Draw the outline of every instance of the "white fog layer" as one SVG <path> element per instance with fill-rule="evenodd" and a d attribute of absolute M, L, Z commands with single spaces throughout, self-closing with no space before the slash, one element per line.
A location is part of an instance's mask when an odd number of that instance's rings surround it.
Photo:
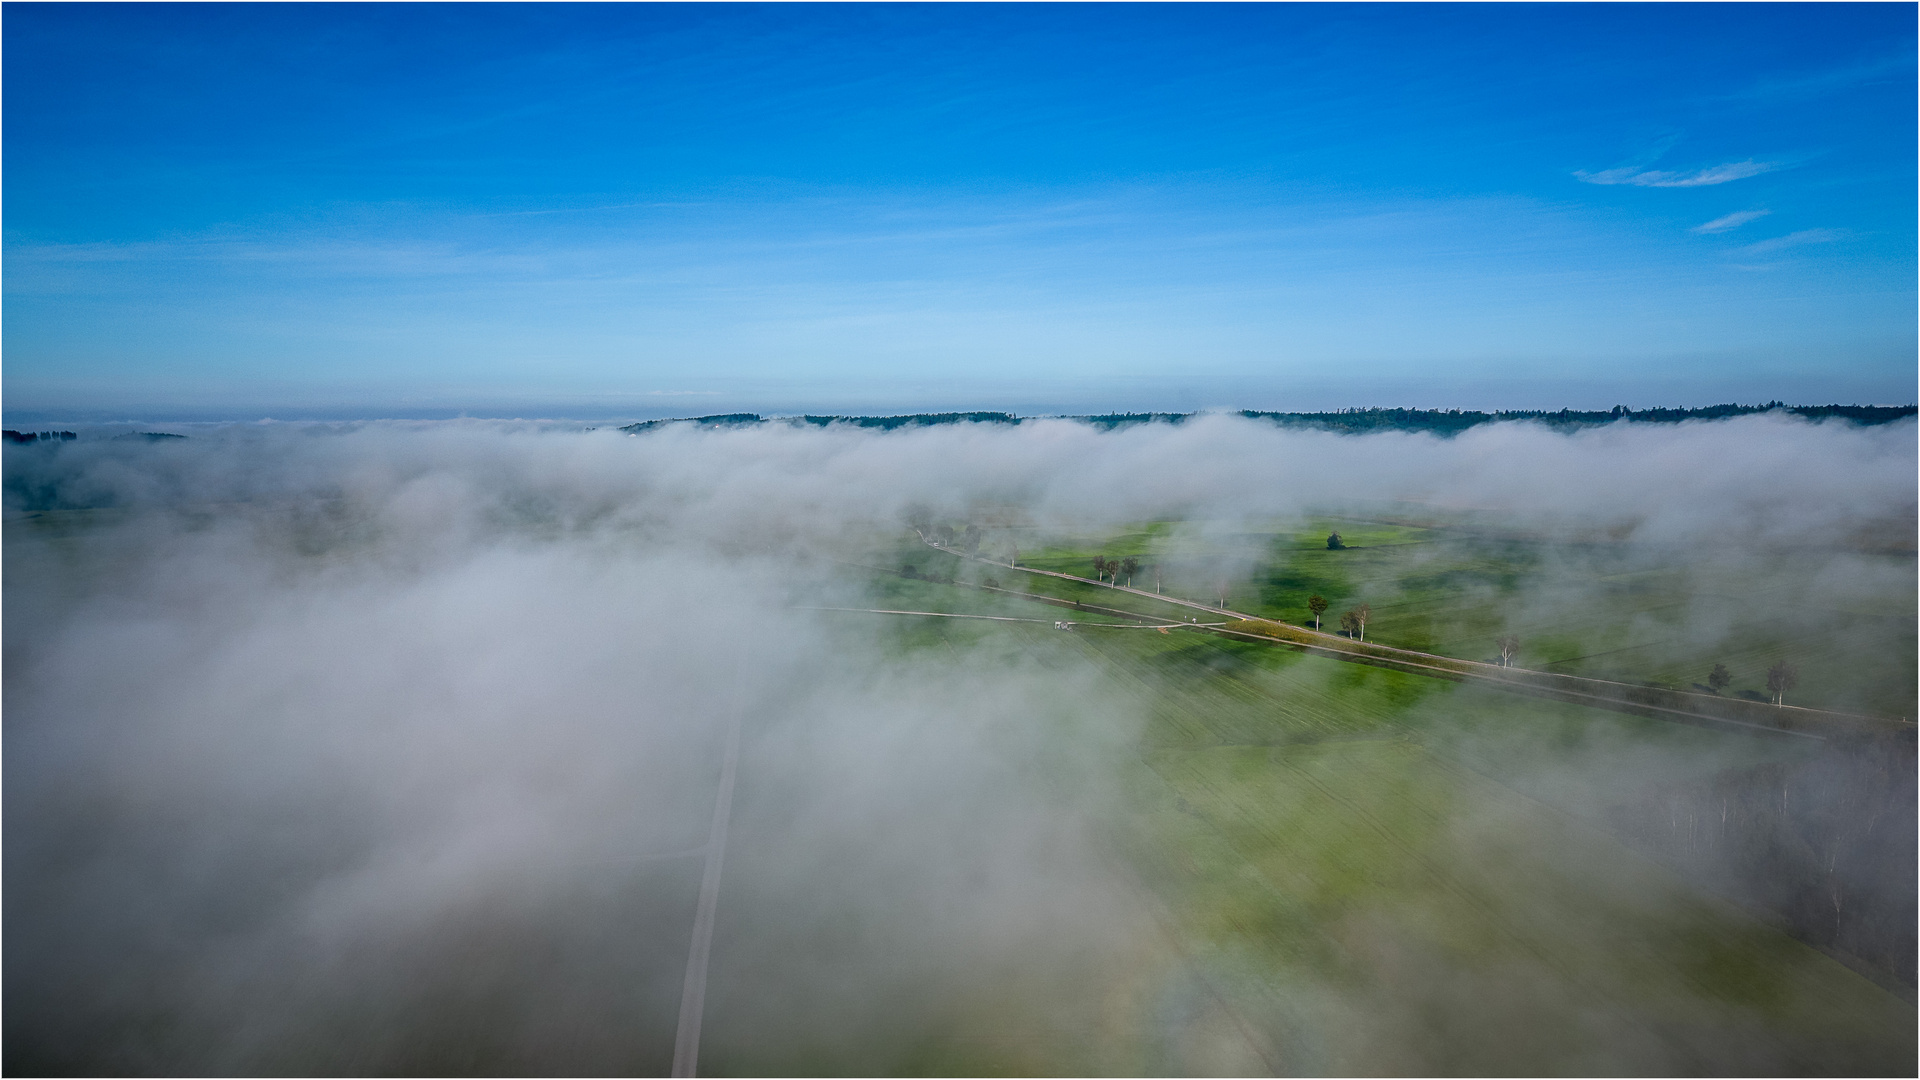
<path fill-rule="evenodd" d="M 847 1062 L 857 1046 L 912 1042 L 915 1022 L 949 1021 L 1021 980 L 1074 1025 L 1116 1006 L 1073 997 L 1082 974 L 1149 947 L 1167 916 L 1105 836 L 1147 708 L 1125 682 L 1076 654 L 983 635 L 909 650 L 894 623 L 818 610 L 869 606 L 859 576 L 874 540 L 913 539 L 908 519 L 1019 521 L 1027 543 L 1152 520 L 1227 552 L 1248 529 L 1325 515 L 1446 514 L 1532 535 L 1619 545 L 1624 570 L 1692 559 L 1702 580 L 1755 581 L 1780 559 L 1812 560 L 1808 573 L 1675 616 L 1687 635 L 1711 643 L 1756 604 L 1791 607 L 1801 595 L 1833 608 L 1913 591 L 1916 446 L 1913 422 L 1866 427 L 1758 416 L 1718 422 L 1613 425 L 1567 434 L 1528 424 L 1486 424 L 1455 437 L 1326 435 L 1220 416 L 1104 432 L 1065 420 L 876 432 L 845 428 L 669 426 L 640 434 L 490 422 L 209 426 L 162 444 L 99 438 L 6 451 L 5 830 L 8 1067 L 15 1072 L 664 1072 L 726 731 L 741 724 L 740 778 L 716 928 L 707 1056 L 716 1070 Z M 1291 1049 L 1248 1037 L 1248 1058 L 1193 1059 L 1216 1069 L 1286 1069 Z M 1543 620 L 1570 601 L 1548 569 L 1515 607 Z M 1382 1037 L 1413 1039 L 1403 1018 Z"/>

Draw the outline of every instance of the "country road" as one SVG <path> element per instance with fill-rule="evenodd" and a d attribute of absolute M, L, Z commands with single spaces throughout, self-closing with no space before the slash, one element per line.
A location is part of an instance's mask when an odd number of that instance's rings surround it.
<path fill-rule="evenodd" d="M 837 607 L 803 607 L 795 610 L 855 613 L 902 615 L 1034 624 L 1046 624 L 1050 622 L 1057 628 L 1078 627 L 1109 629 L 1151 629 L 1165 632 L 1175 629 L 1203 629 L 1225 627 L 1225 623 L 1171 622 L 1136 622 L 1124 624 L 1035 619 L 1004 616 L 906 610 Z"/>

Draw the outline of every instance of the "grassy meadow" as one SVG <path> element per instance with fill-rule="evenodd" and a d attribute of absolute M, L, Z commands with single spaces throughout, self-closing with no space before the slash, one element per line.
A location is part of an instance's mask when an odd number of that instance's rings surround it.
<path fill-rule="evenodd" d="M 815 1072 L 1235 1074 L 1904 1074 L 1914 1067 L 1916 1030 L 1911 983 L 1856 961 L 1699 867 L 1740 847 L 1742 789 L 1812 769 L 1824 751 L 1808 740 L 1697 729 L 1195 633 L 898 619 L 893 638 L 903 651 L 1006 649 L 1062 666 L 1090 665 L 1146 718 L 1120 768 L 1122 797 L 1101 830 L 1112 859 L 1138 887 L 1125 899 L 1138 921 L 1137 948 L 1047 976 L 1030 973 L 943 1009 L 877 1060 L 871 1044 L 796 1060 L 740 1054 L 722 1068 Z M 1686 686 L 1716 661 L 1732 667 L 1737 691 L 1783 654 L 1806 672 L 1797 700 L 1911 713 L 1912 615 L 1871 652 L 1795 635 L 1847 621 L 1830 611 L 1775 625 L 1765 604 L 1746 603 L 1711 646 L 1687 640 L 1687 618 L 1716 577 L 1684 562 L 1637 568 L 1605 547 L 1568 551 L 1534 541 L 1455 536 L 1445 529 L 1328 519 L 1283 533 L 1192 538 L 1166 522 L 1106 536 L 1022 543 L 1021 564 L 1087 576 L 1094 554 L 1161 562 L 1167 591 L 1204 600 L 1194 567 L 1241 561 L 1227 606 L 1305 625 L 1305 595 L 1374 607 L 1368 639 L 1482 660 L 1499 631 L 1525 638 L 1521 664 Z M 1052 617 L 1060 609 L 968 587 L 979 584 L 1178 619 L 1192 613 L 1061 580 L 995 570 L 906 541 L 868 560 L 889 570 L 866 581 L 870 606 Z M 1900 625 L 1898 597 L 1859 615 Z M 1337 527 L 1349 547 L 1329 551 L 1325 535 Z M 1649 793 L 1699 793 L 1685 805 Z M 1711 792 L 1721 821 L 1702 823 Z"/>
<path fill-rule="evenodd" d="M 1329 517 L 1265 531 L 1194 529 L 1159 521 L 1100 535 L 1022 542 L 1021 565 L 1091 577 L 1094 556 L 1139 559 L 1133 585 L 1152 589 L 1155 564 L 1167 593 L 1214 604 L 1224 583 L 1227 608 L 1297 625 L 1312 626 L 1306 600 L 1317 593 L 1330 603 L 1321 628 L 1338 632 L 1340 613 L 1365 603 L 1371 610 L 1367 640 L 1464 659 L 1492 661 L 1504 633 L 1520 638 L 1517 667 L 1699 690 L 1715 664 L 1725 664 L 1732 679 L 1724 693 L 1765 696 L 1766 669 L 1782 659 L 1796 666 L 1801 680 L 1788 699 L 1798 705 L 1908 718 L 1915 716 L 1916 654 L 1915 564 L 1911 551 L 1790 551 L 1729 564 L 1719 552 L 1629 547 L 1603 538 L 1573 544 L 1462 524 L 1417 524 Z M 1027 588 L 1073 599 L 1091 598 L 1100 591 L 1032 577 Z M 1336 531 L 1345 547 L 1329 550 L 1326 538 Z"/>
<path fill-rule="evenodd" d="M 1001 672 L 1059 681 L 1054 708 L 996 720 L 1059 726 L 1026 768 L 1087 813 L 1099 873 L 1060 876 L 1105 891 L 1071 894 L 1106 945 L 1046 940 L 1060 917 L 1024 919 L 1020 903 L 1057 904 L 1052 876 L 1008 884 L 1006 907 L 940 906 L 943 859 L 982 874 L 1001 864 L 966 847 L 987 796 L 940 789 L 940 761 L 928 763 L 915 790 L 877 805 L 914 808 L 906 822 L 796 819 L 784 781 L 826 784 L 793 759 L 807 747 L 747 726 L 720 896 L 700 1068 L 707 1075 L 1907 1075 L 1914 1069 L 1912 759 L 1856 761 L 1808 739 L 1689 727 L 1147 623 L 1196 619 L 1191 609 L 943 554 L 907 533 L 848 551 L 837 582 L 804 588 L 800 606 L 992 615 L 1015 623 L 819 610 L 812 617 L 883 671 L 960 673 L 960 709 L 990 711 Z M 1205 602 L 1224 583 L 1228 608 L 1307 626 L 1306 596 L 1374 610 L 1368 640 L 1484 660 L 1499 633 L 1519 635 L 1522 665 L 1685 687 L 1722 662 L 1749 693 L 1780 657 L 1800 665 L 1796 703 L 1913 716 L 1914 627 L 1912 555 L 1847 552 L 1841 568 L 1900 589 L 1833 583 L 1834 563 L 1788 552 L 1761 566 L 1440 526 L 1327 518 L 1264 531 L 1165 521 L 1083 536 L 1003 522 L 982 547 L 1017 540 L 1021 565 L 1087 576 L 1094 556 L 1139 558 L 1133 585 Z M 286 1071 L 590 1071 L 616 1059 L 627 1072 L 665 1071 L 701 866 L 691 835 L 660 857 L 542 868 L 526 889 L 558 900 L 478 915 L 402 994 L 418 1015 L 350 1002 L 312 1038 L 263 1059 Z M 516 1041 L 510 993 L 532 974 L 575 980 L 583 970 L 610 988 L 589 1011 L 543 1018 L 564 1052 L 535 1057 Z M 939 748 L 938 733 L 889 731 L 885 713 L 865 716 L 858 741 Z M 82 523 L 56 517 L 31 522 L 66 557 Z M 703 821 L 712 803 L 701 771 L 687 820 Z M 1082 749 L 1074 740 L 1104 722 L 1120 735 Z M 1003 947 L 978 958 L 963 950 L 983 938 Z"/>

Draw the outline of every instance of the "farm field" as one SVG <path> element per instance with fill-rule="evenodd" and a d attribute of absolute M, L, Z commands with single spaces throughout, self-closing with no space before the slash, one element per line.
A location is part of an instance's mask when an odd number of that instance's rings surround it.
<path fill-rule="evenodd" d="M 1210 641 L 1142 656 L 1135 640 L 1085 638 L 1104 652 L 1118 651 L 1160 702 L 1142 754 L 1140 831 L 1210 955 L 1239 969 L 1278 1046 L 1295 1047 L 1287 1072 L 1687 1072 L 1687 1062 L 1742 1060 L 1753 1072 L 1825 1070 L 1850 1046 L 1862 1072 L 1911 1056 L 1911 1009 L 1892 994 L 1715 899 L 1608 835 L 1605 804 L 1633 800 L 1644 785 L 1797 757 L 1806 751 L 1774 737 L 1732 737 L 1580 708 L 1514 700 L 1495 693 L 1304 656 L 1276 662 L 1247 645 Z M 1658 748 L 1661 776 L 1621 765 L 1624 747 Z M 1567 768 L 1586 772 L 1584 790 L 1553 790 Z M 1757 1042 L 1745 1033 L 1758 1020 L 1768 1035 Z"/>
<path fill-rule="evenodd" d="M 1185 631 L 1107 630 L 1084 624 L 1121 619 L 1018 599 L 1020 592 L 1177 622 L 1193 612 L 1106 589 L 964 561 L 910 540 L 867 556 L 859 606 L 1071 619 L 1075 630 L 891 616 L 885 633 L 902 655 L 1018 654 L 1069 672 L 1088 665 L 1143 718 L 1111 765 L 1120 781 L 1100 835 L 1129 887 L 1112 904 L 1136 925 L 1131 949 L 1047 965 L 932 1006 L 905 1003 L 890 1052 L 817 1042 L 798 1060 L 737 1031 L 714 1062 L 722 1071 L 1024 1073 L 1877 1074 L 1910 1072 L 1917 1048 L 1911 969 L 1858 956 L 1886 945 L 1886 928 L 1816 927 L 1785 893 L 1760 895 L 1753 878 L 1794 876 L 1751 855 L 1756 836 L 1783 829 L 1757 790 L 1801 790 L 1832 756 L 1814 740 L 1698 729 Z M 1204 600 L 1194 566 L 1254 547 L 1265 561 L 1243 564 L 1227 607 L 1301 624 L 1298 595 L 1373 605 L 1368 638 L 1477 660 L 1475 636 L 1514 629 L 1501 612 L 1525 600 L 1525 664 L 1672 684 L 1703 661 L 1749 672 L 1786 654 L 1808 670 L 1830 661 L 1836 673 L 1806 678 L 1801 695 L 1839 706 L 1901 708 L 1896 632 L 1870 649 L 1818 643 L 1793 649 L 1789 631 L 1841 611 L 1771 626 L 1766 597 L 1734 596 L 1742 616 L 1710 648 L 1672 640 L 1713 574 L 1683 563 L 1635 570 L 1620 554 L 1436 535 L 1414 527 L 1324 520 L 1295 533 L 1191 542 L 1168 523 L 1048 546 L 1021 540 L 1020 565 L 1088 576 L 1095 553 L 1161 563 L 1168 593 Z M 1808 897 L 1857 887 L 1841 860 L 1838 876 L 1802 886 Z M 1844 831 L 1812 842 L 1839 853 L 1860 837 Z M 1899 599 L 1879 601 L 1878 616 L 1900 625 Z M 1887 574 L 1911 573 L 1911 560 L 1888 556 Z M 1910 914 L 1912 893 L 1895 888 L 1892 905 Z M 1911 788 L 1882 796 L 1911 809 Z M 1351 546 L 1326 548 L 1333 527 Z M 1773 591 L 1800 596 L 1790 577 Z"/>
<path fill-rule="evenodd" d="M 1020 565 L 1090 577 L 1095 556 L 1137 559 L 1134 585 L 1152 589 L 1156 566 L 1167 593 L 1287 623 L 1313 626 L 1306 598 L 1318 594 L 1330 602 L 1321 628 L 1338 632 L 1340 613 L 1365 603 L 1371 610 L 1366 640 L 1463 659 L 1494 661 L 1500 635 L 1520 638 L 1516 667 L 1701 691 L 1714 664 L 1724 664 L 1732 680 L 1723 693 L 1764 698 L 1768 666 L 1785 659 L 1800 672 L 1790 701 L 1811 707 L 1913 718 L 1918 654 L 1913 553 L 1881 550 L 1790 551 L 1724 562 L 1715 552 L 1631 547 L 1599 539 L 1584 543 L 1552 542 L 1469 524 L 1409 524 L 1347 518 L 1325 518 L 1264 531 L 1207 527 L 1206 523 L 1156 522 L 1090 536 L 1040 539 L 1036 530 L 1003 529 L 1019 539 Z M 1105 590 L 1029 576 L 1027 590 L 1090 601 Z M 1345 546 L 1331 551 L 1325 541 L 1337 531 Z"/>
<path fill-rule="evenodd" d="M 1694 727 L 1207 633 L 1201 612 L 1108 588 L 957 557 L 905 534 L 841 545 L 722 606 L 709 601 L 720 575 L 636 615 L 677 569 L 625 579 L 604 626 L 528 662 L 561 671 L 569 653 L 645 631 L 752 661 L 785 632 L 809 650 L 737 704 L 742 736 L 712 947 L 699 1071 L 711 1075 L 1907 1074 L 1915 1064 L 1913 745 Z M 1783 655 L 1802 665 L 1794 700 L 1912 714 L 1900 592 L 1910 558 L 1847 553 L 1843 580 L 1792 561 L 1737 567 L 1405 525 L 1326 518 L 1261 532 L 1166 521 L 1082 537 L 1004 521 L 988 529 L 980 551 L 1017 536 L 1020 565 L 1085 575 L 1094 558 L 1136 558 L 1136 586 L 1157 569 L 1166 593 L 1203 602 L 1221 582 L 1228 608 L 1302 624 L 1302 593 L 1374 608 L 1367 638 L 1481 660 L 1489 634 L 1520 633 L 1523 664 L 1672 684 L 1713 661 L 1735 669 L 1734 693 Z M 653 770 L 581 819 L 608 829 L 605 842 L 509 862 L 508 885 L 456 908 L 435 935 L 368 937 L 345 961 L 357 974 L 288 1013 L 285 1032 L 227 1053 L 258 1071 L 663 1071 L 671 1056 L 722 751 L 704 711 L 737 688 L 708 682 L 658 702 L 664 734 L 641 755 Z M 219 1011 L 180 1019 L 159 1009 L 80 1016 L 46 1042 L 75 1056 L 14 1054 L 33 1071 L 86 1071 L 112 1059 L 201 1063 Z M 88 559 L 89 511 L 16 522 L 11 555 Z M 529 695 L 511 718 L 537 747 L 567 714 Z M 506 657 L 574 619 L 579 597 L 503 639 Z M 530 789 L 564 791 L 593 765 L 591 753 L 533 773 Z M 576 707 L 625 732 L 637 692 Z M 15 908 L 52 922 L 64 894 L 17 891 Z M 344 547 L 364 540 L 301 517 L 286 531 Z M 1843 636 L 1876 611 L 1893 630 Z M 624 646 L 605 652 L 607 671 L 633 663 Z"/>
<path fill-rule="evenodd" d="M 1126 887 L 1103 916 L 1132 922 L 1126 951 L 1058 957 L 929 995 L 908 991 L 878 1003 L 868 1038 L 807 1037 L 787 1027 L 763 1039 L 723 1018 L 760 1015 L 779 992 L 752 958 L 783 950 L 752 932 L 753 911 L 736 909 L 735 997 L 716 1009 L 715 1072 L 1258 1074 L 1669 1074 L 1697 1072 L 1879 1074 L 1907 1069 L 1916 1053 L 1911 1003 L 1622 841 L 1608 815 L 1658 784 L 1685 784 L 1731 770 L 1792 766 L 1813 753 L 1804 740 L 1719 733 L 1550 703 L 1187 632 L 1075 631 L 897 617 L 902 650 L 959 656 L 1016 651 L 1067 673 L 1089 665 L 1146 718 L 1112 767 L 1120 788 L 1100 835 Z M 933 604 L 970 590 L 915 581 L 916 602 Z"/>

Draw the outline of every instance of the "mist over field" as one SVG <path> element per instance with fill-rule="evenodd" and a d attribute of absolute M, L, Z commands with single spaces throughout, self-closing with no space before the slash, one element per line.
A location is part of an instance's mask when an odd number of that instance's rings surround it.
<path fill-rule="evenodd" d="M 1515 623 L 1565 617 L 1591 594 L 1553 559 L 1606 559 L 1614 576 L 1682 567 L 1694 585 L 1663 618 L 1703 650 L 1755 620 L 1803 610 L 1807 632 L 1838 632 L 1914 592 L 1915 423 L 1870 427 L 1760 416 L 1708 423 L 1608 426 L 1567 434 L 1528 424 L 1489 424 L 1454 437 L 1325 435 L 1222 416 L 1103 432 L 1066 420 L 874 432 L 845 428 L 669 426 L 641 433 L 477 421 L 199 426 L 164 444 L 99 438 L 5 451 L 6 1068 L 11 1072 L 665 1072 L 725 733 L 743 731 L 740 779 L 720 896 L 703 1070 L 754 1072 L 998 1061 L 1055 1069 L 1015 1047 L 1023 1030 L 1072 1044 L 1085 1071 L 1315 1071 L 1306 1043 L 1194 1028 L 1187 997 L 1128 981 L 1177 952 L 1164 907 L 1109 833 L 1129 798 L 1122 778 L 1152 711 L 1124 681 L 1071 648 L 982 633 L 908 647 L 898 624 L 820 609 L 874 606 L 862 576 L 915 520 L 976 521 L 1028 548 L 1153 520 L 1215 561 L 1195 574 L 1246 577 L 1268 553 L 1256 531 L 1335 515 L 1400 520 L 1425 515 L 1566 546 L 1535 564 L 1507 603 Z M 1659 746 L 1543 743 L 1502 750 L 1517 786 L 1567 789 L 1664 768 Z M 1441 1069 L 1431 1017 L 1364 1009 L 1365 995 L 1333 984 L 1295 988 L 1343 1029 L 1373 1033 L 1388 1064 Z M 1825 708 L 1914 715 L 1897 681 L 1820 690 Z M 1653 1072 L 1689 1064 L 1647 1033 L 1621 1031 L 1622 1061 Z M 1739 1071 L 1782 1067 L 1730 1034 L 1691 1048 Z M 1459 850 L 1498 859 L 1504 818 L 1456 821 Z M 1444 966 L 1405 960 L 1403 978 L 1449 996 L 1469 988 Z M 1620 902 L 1660 906 L 1667 890 L 1631 878 Z M 1910 865 L 1872 886 L 1911 906 Z M 951 1030 L 1000 1031 L 1007 1044 L 955 1044 Z"/>

